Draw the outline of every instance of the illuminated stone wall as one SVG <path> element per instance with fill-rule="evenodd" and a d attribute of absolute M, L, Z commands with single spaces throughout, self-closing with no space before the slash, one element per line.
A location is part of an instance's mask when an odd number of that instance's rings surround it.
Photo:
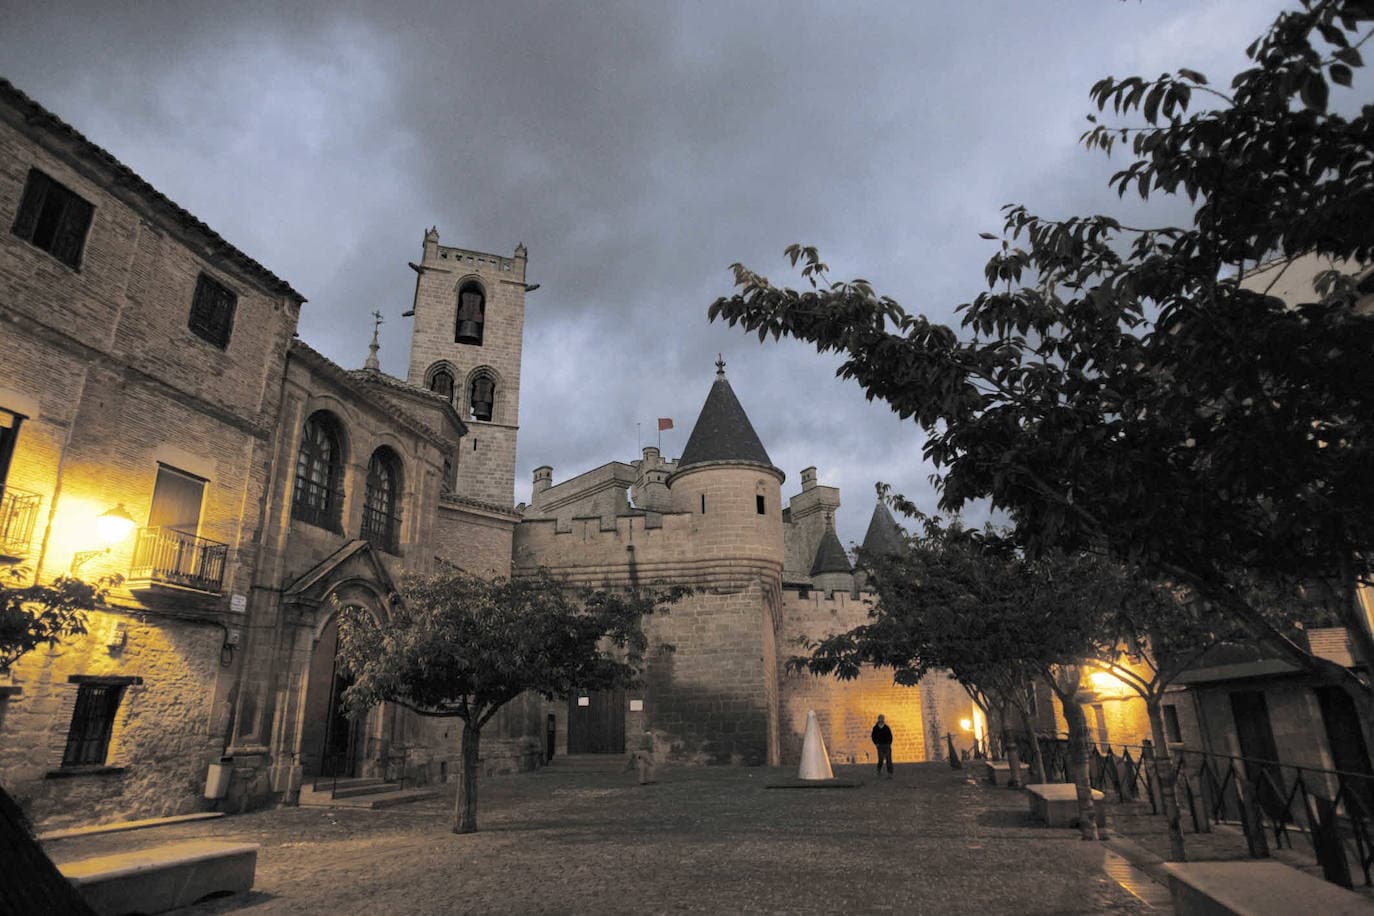
<path fill-rule="evenodd" d="M 832 677 L 817 677 L 804 673 L 779 675 L 781 763 L 786 767 L 798 764 L 808 710 L 814 709 L 833 763 L 872 763 L 877 759 L 870 735 L 878 714 L 884 715 L 894 735 L 893 756 L 896 763 L 928 760 L 922 705 L 922 686 L 907 687 L 893 684 L 891 671 L 864 670 L 856 680 L 842 681 Z M 794 640 L 801 635 L 815 639 L 865 623 L 873 600 L 868 594 L 856 600 L 844 592 L 796 591 L 784 591 L 782 634 L 779 639 L 781 667 L 788 656 L 802 652 Z"/>

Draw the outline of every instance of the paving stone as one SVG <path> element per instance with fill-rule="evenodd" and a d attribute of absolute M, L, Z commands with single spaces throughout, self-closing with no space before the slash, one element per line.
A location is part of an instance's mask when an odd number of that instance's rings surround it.
<path fill-rule="evenodd" d="M 1105 843 L 1081 842 L 1076 831 L 1052 830 L 1031 823 L 1022 792 L 966 783 L 960 773 L 938 764 L 897 765 L 896 779 L 872 781 L 846 792 L 778 792 L 765 786 L 793 774 L 772 768 L 662 768 L 655 785 L 639 786 L 633 773 L 542 771 L 480 780 L 478 834 L 449 833 L 453 786 L 440 798 L 380 811 L 287 808 L 207 822 L 59 841 L 46 848 L 59 861 L 193 836 L 260 843 L 257 882 L 250 895 L 203 903 L 185 913 L 320 913 L 362 912 L 451 913 L 789 913 L 844 912 L 1073 914 L 1162 912 L 1109 877 L 1104 866 L 1119 865 Z M 863 780 L 867 767 L 836 767 L 836 777 Z"/>

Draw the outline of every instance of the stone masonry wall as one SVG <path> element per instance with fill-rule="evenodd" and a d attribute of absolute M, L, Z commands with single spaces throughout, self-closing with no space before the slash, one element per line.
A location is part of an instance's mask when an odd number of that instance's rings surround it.
<path fill-rule="evenodd" d="M 23 692 L 0 702 L 0 779 L 40 827 L 48 828 L 187 813 L 211 808 L 202 797 L 208 763 L 223 751 L 228 708 L 214 702 L 223 633 L 218 627 L 160 620 L 146 623 L 131 615 L 93 612 L 88 621 L 89 636 L 68 641 L 52 650 L 39 649 L 22 658 L 12 670 L 12 684 Z M 78 687 L 67 679 L 73 675 L 141 678 L 143 683 L 126 686 L 119 706 L 106 760 L 111 772 L 66 773 L 60 769 Z M 114 650 L 107 648 L 116 623 L 127 628 L 124 647 Z"/>
<path fill-rule="evenodd" d="M 782 670 L 789 655 L 804 654 L 795 642 L 798 636 L 817 638 L 849 629 L 866 621 L 873 601 L 869 595 L 857 600 L 842 591 L 827 595 L 820 592 L 788 590 L 783 593 L 783 632 L 780 639 L 779 670 L 781 763 L 786 767 L 798 764 L 808 711 L 814 709 L 833 763 L 871 763 L 877 759 L 870 732 L 879 714 L 884 715 L 894 734 L 894 762 L 913 762 L 927 759 L 922 709 L 922 688 L 894 685 L 890 671 L 864 670 L 856 680 L 842 681 L 833 677 L 817 677 L 807 673 L 789 674 Z"/>

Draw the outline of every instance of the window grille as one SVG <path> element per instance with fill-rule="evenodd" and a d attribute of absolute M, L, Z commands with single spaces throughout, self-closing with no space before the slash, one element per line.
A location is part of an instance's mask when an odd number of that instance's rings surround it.
<path fill-rule="evenodd" d="M 292 514 L 296 519 L 339 532 L 342 498 L 342 459 L 339 439 L 326 416 L 318 414 L 307 420 L 298 457 Z"/>
<path fill-rule="evenodd" d="M 231 336 L 236 308 L 237 296 L 229 289 L 203 273 L 198 278 L 187 326 L 194 334 L 221 349 L 226 349 Z"/>
<path fill-rule="evenodd" d="M 100 765 L 105 763 L 115 718 L 125 685 L 101 684 L 80 684 L 78 690 L 62 764 L 66 766 Z"/>
<path fill-rule="evenodd" d="M 399 475 L 396 461 L 386 452 L 380 449 L 372 455 L 369 466 L 364 503 L 362 537 L 381 549 L 396 553 L 400 522 L 398 508 Z"/>
<path fill-rule="evenodd" d="M 83 248 L 94 210 L 93 205 L 37 169 L 30 169 L 24 192 L 12 230 L 13 234 L 52 255 L 73 268 L 79 268 Z"/>

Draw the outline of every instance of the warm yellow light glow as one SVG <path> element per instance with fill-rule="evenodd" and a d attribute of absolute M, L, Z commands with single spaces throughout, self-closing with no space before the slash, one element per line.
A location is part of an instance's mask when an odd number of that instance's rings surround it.
<path fill-rule="evenodd" d="M 971 731 L 973 728 L 973 723 L 971 719 L 967 718 L 960 719 L 960 727 L 965 731 Z"/>
<path fill-rule="evenodd" d="M 1118 678 L 1109 672 L 1101 671 L 1095 671 L 1090 673 L 1090 680 L 1093 686 L 1098 689 L 1112 689 L 1120 687 L 1121 683 Z"/>
<path fill-rule="evenodd" d="M 111 545 L 121 542 L 136 528 L 136 522 L 128 513 L 122 502 L 101 514 L 96 520 L 97 531 L 101 542 L 106 545 Z"/>

